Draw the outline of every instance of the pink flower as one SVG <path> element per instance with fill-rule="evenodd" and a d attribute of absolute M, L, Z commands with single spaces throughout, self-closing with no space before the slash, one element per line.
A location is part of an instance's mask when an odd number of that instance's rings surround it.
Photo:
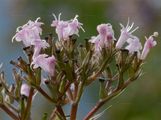
<path fill-rule="evenodd" d="M 157 32 L 153 32 L 155 33 L 148 38 L 146 38 L 146 43 L 145 41 L 144 47 L 142 53 L 140 57 L 141 60 L 144 60 L 147 56 L 151 48 L 152 48 L 157 45 L 157 43 L 154 39 L 154 37 L 157 37 L 158 35 L 158 33 Z"/>
<path fill-rule="evenodd" d="M 56 60 L 54 56 L 49 57 L 49 56 L 45 54 L 41 54 L 37 56 L 38 57 L 33 58 L 33 60 L 31 64 L 32 67 L 32 64 L 34 69 L 35 69 L 39 67 L 43 69 L 45 72 L 49 73 L 49 75 L 54 76 L 55 68 Z"/>
<path fill-rule="evenodd" d="M 116 44 L 116 48 L 119 49 L 121 49 L 122 48 L 124 44 L 127 40 L 128 39 L 133 37 L 132 33 L 138 29 L 140 27 L 136 27 L 133 31 L 132 29 L 134 24 L 133 22 L 130 27 L 129 23 L 129 19 L 128 22 L 125 28 L 122 24 L 120 24 L 122 28 L 121 30 L 121 34 Z"/>
<path fill-rule="evenodd" d="M 31 41 L 40 40 L 40 35 L 42 32 L 41 25 L 43 24 L 42 22 L 38 22 L 38 20 L 41 18 L 37 18 L 34 22 L 30 20 L 31 21 L 27 21 L 29 22 L 24 25 L 19 27 L 18 26 L 16 33 L 17 31 L 16 35 L 12 38 L 12 42 L 14 39 L 19 42 L 22 41 L 23 43 L 26 47 L 32 45 L 31 43 L 33 42 Z"/>
<path fill-rule="evenodd" d="M 112 25 L 110 24 L 101 24 L 97 26 L 97 30 L 99 34 L 101 41 L 107 41 L 114 40 L 115 39 L 114 34 L 114 30 L 113 32 Z"/>
<path fill-rule="evenodd" d="M 79 29 L 81 29 L 85 32 L 83 28 L 82 27 L 83 24 L 79 22 L 77 18 L 78 18 L 78 15 L 77 15 L 73 18 L 75 19 L 72 19 L 69 23 L 67 28 L 66 29 L 67 35 L 70 36 L 76 34 L 78 37 L 79 35 L 78 32 L 79 34 Z"/>
<path fill-rule="evenodd" d="M 42 48 L 44 49 L 50 46 L 49 45 L 45 40 L 36 40 L 38 41 L 34 41 L 33 40 L 32 45 L 34 45 L 34 50 L 33 59 L 39 55 Z"/>
<path fill-rule="evenodd" d="M 30 86 L 27 85 L 29 84 L 23 83 L 21 86 L 20 94 L 25 96 L 28 97 L 29 97 L 30 90 Z"/>
<path fill-rule="evenodd" d="M 130 54 L 134 54 L 132 53 L 137 52 L 138 55 L 140 55 L 140 51 L 142 48 L 142 46 L 138 37 L 134 36 L 133 38 L 129 38 L 127 41 L 128 45 L 124 48 L 128 50 Z"/>
<path fill-rule="evenodd" d="M 95 37 L 96 36 L 90 37 L 92 38 L 88 41 L 95 44 L 95 49 L 96 51 L 100 51 L 102 47 L 109 47 L 113 39 L 114 40 L 115 40 L 114 33 L 113 29 L 112 28 L 111 24 L 101 24 L 97 26 L 97 30 L 99 34 Z"/>
<path fill-rule="evenodd" d="M 58 36 L 58 39 L 61 40 L 67 40 L 70 38 L 68 37 L 75 34 L 79 36 L 79 29 L 82 29 L 84 32 L 84 29 L 82 27 L 83 24 L 79 22 L 77 18 L 79 16 L 77 15 L 76 14 L 75 18 L 69 21 L 65 21 L 61 20 L 60 19 L 61 14 L 59 14 L 58 20 L 57 18 L 53 13 L 53 15 L 55 19 L 55 21 L 54 19 L 51 25 L 52 27 L 56 27 L 56 32 Z"/>

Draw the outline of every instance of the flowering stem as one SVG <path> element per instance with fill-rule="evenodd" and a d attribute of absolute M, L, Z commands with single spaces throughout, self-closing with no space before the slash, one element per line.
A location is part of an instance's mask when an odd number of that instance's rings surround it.
<path fill-rule="evenodd" d="M 77 113 L 78 105 L 79 102 L 83 92 L 84 82 L 85 81 L 81 81 L 78 86 L 79 87 L 76 87 L 75 93 L 76 91 L 75 96 L 76 94 L 75 99 L 76 100 L 72 103 L 70 116 L 70 120 L 76 120 Z M 77 86 L 77 85 L 76 84 L 76 86 Z"/>
<path fill-rule="evenodd" d="M 27 105 L 25 106 L 27 106 L 22 117 L 22 120 L 28 120 L 28 118 L 29 116 L 32 103 L 32 100 L 34 92 L 34 88 L 31 87 L 28 99 L 27 100 Z"/>
<path fill-rule="evenodd" d="M 88 113 L 84 118 L 83 120 L 89 120 L 102 106 L 108 101 L 119 94 L 120 93 L 121 93 L 123 89 L 127 87 L 131 82 L 135 81 L 140 73 L 139 72 L 133 76 L 126 81 L 119 89 L 117 88 L 112 92 L 114 93 L 112 93 L 108 96 L 106 98 L 102 99 L 99 101 L 98 102 L 93 108 L 89 113 L 88 111 Z"/>
<path fill-rule="evenodd" d="M 102 99 L 99 101 L 97 103 L 89 113 L 88 111 L 88 113 L 84 118 L 83 120 L 89 120 L 101 107 L 108 101 L 112 98 L 120 93 L 123 89 L 124 88 L 118 90 L 117 88 L 111 95 L 110 95 L 103 99 Z"/>
<path fill-rule="evenodd" d="M 89 120 L 101 107 L 108 101 L 112 98 L 120 93 L 123 89 L 119 89 L 118 91 L 116 88 L 116 92 L 115 90 L 111 95 L 106 98 L 99 101 L 98 102 L 93 108 L 89 113 L 88 111 L 88 113 L 84 118 L 83 120 Z"/>
<path fill-rule="evenodd" d="M 85 117 L 83 120 L 89 120 L 98 110 L 100 108 L 105 104 L 105 101 L 99 101 L 94 107 Z"/>
<path fill-rule="evenodd" d="M 4 111 L 14 120 L 19 120 L 18 116 L 13 113 L 9 108 L 2 104 L 0 104 L 0 108 Z"/>

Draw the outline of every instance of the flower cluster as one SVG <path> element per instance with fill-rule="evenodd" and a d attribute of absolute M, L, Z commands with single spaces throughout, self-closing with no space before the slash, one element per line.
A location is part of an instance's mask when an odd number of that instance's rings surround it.
<path fill-rule="evenodd" d="M 110 47 L 110 44 L 111 46 L 114 39 L 115 41 L 114 32 L 112 28 L 112 25 L 110 24 L 101 24 L 97 26 L 97 30 L 99 34 L 95 37 L 94 35 L 90 40 L 90 42 L 95 44 L 95 50 L 98 51 L 100 51 L 103 47 L 107 48 L 105 47 Z"/>
<path fill-rule="evenodd" d="M 27 61 L 20 56 L 16 61 L 9 62 L 14 66 L 13 73 L 15 84 L 11 85 L 8 85 L 4 77 L 4 72 L 0 72 L 0 107 L 11 117 L 15 120 L 26 120 L 31 119 L 31 107 L 35 94 L 39 92 L 42 96 L 54 104 L 55 108 L 50 116 L 49 120 L 54 120 L 59 119 L 66 120 L 67 118 L 65 112 L 62 108 L 64 104 L 71 104 L 70 120 L 77 120 L 77 109 L 85 88 L 95 81 L 99 83 L 100 88 L 98 93 L 99 95 L 99 101 L 84 118 L 83 120 L 95 119 L 94 115 L 100 107 L 101 107 L 112 98 L 121 93 L 127 86 L 138 78 L 139 78 L 142 73 L 142 65 L 150 51 L 150 49 L 156 45 L 155 37 L 159 34 L 156 32 L 146 39 L 143 49 L 139 38 L 133 34 L 139 27 L 133 28 L 134 24 L 133 22 L 130 26 L 129 19 L 126 27 L 121 24 L 121 32 L 119 38 L 115 38 L 113 27 L 110 23 L 99 24 L 96 29 L 99 35 L 97 35 L 85 40 L 85 44 L 76 44 L 77 38 L 79 35 L 79 30 L 84 31 L 82 23 L 78 21 L 78 14 L 73 19 L 66 21 L 60 20 L 61 13 L 57 18 L 55 14 L 53 14 L 54 18 L 50 27 L 54 27 L 58 38 L 54 40 L 51 33 L 46 38 L 41 38 L 43 33 L 41 26 L 45 24 L 41 22 L 39 17 L 34 21 L 29 21 L 24 25 L 17 28 L 16 34 L 11 41 L 23 42 L 24 46 L 23 50 L 24 50 L 27 57 Z M 41 83 L 43 83 L 48 90 L 42 88 Z M 43 120 L 47 120 L 46 116 Z M 100 114 L 95 116 L 97 117 L 101 115 Z"/>
<path fill-rule="evenodd" d="M 118 49 L 126 49 L 128 50 L 130 54 L 135 54 L 133 53 L 137 52 L 138 58 L 142 60 L 144 60 L 148 54 L 151 48 L 155 46 L 157 44 L 155 40 L 153 38 L 158 36 L 158 33 L 156 32 L 148 38 L 146 38 L 146 41 L 144 45 L 144 48 L 141 55 L 140 52 L 141 48 L 142 50 L 142 46 L 140 41 L 138 37 L 133 35 L 132 33 L 138 29 L 140 27 L 136 27 L 133 31 L 132 29 L 134 25 L 134 23 L 132 23 L 130 27 L 129 23 L 129 19 L 125 28 L 122 24 L 120 24 L 122 28 L 121 31 L 120 37 L 119 38 L 116 42 L 116 44 L 115 48 Z M 97 30 L 99 34 L 95 38 L 93 35 L 89 41 L 95 45 L 95 51 L 99 53 L 102 48 L 106 48 L 110 47 L 111 43 L 114 43 L 114 40 L 116 40 L 114 36 L 114 32 L 112 28 L 111 24 L 107 23 L 109 24 L 101 24 L 97 26 Z M 126 47 L 125 44 L 125 43 L 127 43 Z"/>
<path fill-rule="evenodd" d="M 69 40 L 69 36 L 71 36 L 75 34 L 79 36 L 79 31 L 80 27 L 84 32 L 84 29 L 82 27 L 83 24 L 79 22 L 77 18 L 78 18 L 78 15 L 76 15 L 74 19 L 67 21 L 60 20 L 60 18 L 61 14 L 59 14 L 58 20 L 57 18 L 54 13 L 53 15 L 55 19 L 52 23 L 51 26 L 56 28 L 56 32 L 58 36 L 58 39 L 61 40 Z"/>

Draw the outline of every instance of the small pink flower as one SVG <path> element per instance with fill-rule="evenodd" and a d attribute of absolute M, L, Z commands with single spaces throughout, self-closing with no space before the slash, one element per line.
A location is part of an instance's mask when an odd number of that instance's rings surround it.
<path fill-rule="evenodd" d="M 48 75 L 54 76 L 55 68 L 56 60 L 54 56 L 49 57 L 49 56 L 45 54 L 41 54 L 37 56 L 38 57 L 33 58 L 33 60 L 31 64 L 32 67 L 32 64 L 34 69 L 35 69 L 39 67 L 40 67 L 46 72 L 50 74 Z"/>
<path fill-rule="evenodd" d="M 144 60 L 147 56 L 151 48 L 152 48 L 157 45 L 157 43 L 154 39 L 154 37 L 157 37 L 158 35 L 158 33 L 157 32 L 153 32 L 155 33 L 148 38 L 146 38 L 146 43 L 145 41 L 144 47 L 142 53 L 140 57 L 141 60 Z"/>
<path fill-rule="evenodd" d="M 110 24 L 101 24 L 97 26 L 97 30 L 100 36 L 101 41 L 106 41 L 115 40 L 114 33 L 113 28 L 112 30 L 112 25 Z"/>
<path fill-rule="evenodd" d="M 34 45 L 34 51 L 33 58 L 37 57 L 39 55 L 42 48 L 44 49 L 49 47 L 49 44 L 44 40 L 36 40 L 38 41 L 34 41 L 33 40 L 32 45 Z"/>
<path fill-rule="evenodd" d="M 95 37 L 94 36 L 88 41 L 95 44 L 95 49 L 96 51 L 100 51 L 102 48 L 103 47 L 109 47 L 110 43 L 111 45 L 112 40 L 115 40 L 114 33 L 114 32 L 111 25 L 109 24 L 101 24 L 97 26 L 97 30 L 99 34 Z"/>
<path fill-rule="evenodd" d="M 142 48 L 142 46 L 138 37 L 134 36 L 133 38 L 129 38 L 127 41 L 128 45 L 124 48 L 128 50 L 130 54 L 134 54 L 132 53 L 137 52 L 138 55 L 140 55 L 140 51 Z"/>
<path fill-rule="evenodd" d="M 132 29 L 134 24 L 133 22 L 130 27 L 129 23 L 129 19 L 128 22 L 125 28 L 122 24 L 120 24 L 122 28 L 121 30 L 121 34 L 116 44 L 116 48 L 119 49 L 121 49 L 122 48 L 124 44 L 127 40 L 128 39 L 133 37 L 132 33 L 138 29 L 140 27 L 136 27 L 133 31 Z"/>
<path fill-rule="evenodd" d="M 61 14 L 59 14 L 58 20 L 57 18 L 54 14 L 53 17 L 54 15 L 55 21 L 54 19 L 51 25 L 52 27 L 56 27 L 56 32 L 58 36 L 58 39 L 61 40 L 67 40 L 70 38 L 68 37 L 75 34 L 79 36 L 79 29 L 82 29 L 84 32 L 84 29 L 82 27 L 83 24 L 79 22 L 77 18 L 79 16 L 77 15 L 76 14 L 75 18 L 69 21 L 65 21 L 61 20 L 60 19 Z"/>
<path fill-rule="evenodd" d="M 38 20 L 41 18 L 37 18 L 34 22 L 30 20 L 31 21 L 27 21 L 29 22 L 24 25 L 19 27 L 18 26 L 16 33 L 17 31 L 16 35 L 12 38 L 12 42 L 14 39 L 19 42 L 22 41 L 23 43 L 26 47 L 32 45 L 31 42 L 35 40 L 39 40 L 40 39 L 40 35 L 42 32 L 41 25 L 43 24 L 42 22 L 38 22 Z"/>
<path fill-rule="evenodd" d="M 76 34 L 78 36 L 79 36 L 78 32 L 79 34 L 79 29 L 81 29 L 85 32 L 82 26 L 83 24 L 79 22 L 77 18 L 78 18 L 78 15 L 77 15 L 74 17 L 75 18 L 70 21 L 66 30 L 69 36 Z"/>
<path fill-rule="evenodd" d="M 30 86 L 28 84 L 24 83 L 21 85 L 21 87 L 20 94 L 25 96 L 28 97 L 29 97 L 30 90 Z"/>
<path fill-rule="evenodd" d="M 53 27 L 57 27 L 61 21 L 63 22 L 61 19 L 60 21 L 61 12 L 58 17 L 58 19 L 54 13 L 53 15 L 55 20 L 53 20 L 51 26 Z"/>
<path fill-rule="evenodd" d="M 68 22 L 66 21 L 60 20 L 61 13 L 60 12 L 58 19 L 57 18 L 53 13 L 53 15 L 55 19 L 55 21 L 54 19 L 51 25 L 52 27 L 56 27 L 56 32 L 58 36 L 59 41 L 60 40 L 62 40 L 67 37 L 64 35 L 64 29 L 68 27 Z"/>

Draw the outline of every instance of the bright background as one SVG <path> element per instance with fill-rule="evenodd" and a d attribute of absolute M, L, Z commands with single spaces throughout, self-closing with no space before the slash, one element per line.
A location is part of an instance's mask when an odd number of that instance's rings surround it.
<path fill-rule="evenodd" d="M 52 14 L 54 12 L 57 16 L 61 11 L 62 15 L 62 18 L 67 20 L 73 18 L 77 14 L 80 16 L 79 19 L 84 25 L 85 33 L 81 32 L 80 35 L 82 39 L 96 34 L 96 26 L 101 23 L 111 23 L 115 31 L 115 36 L 117 39 L 120 33 L 120 28 L 119 23 L 127 24 L 126 23 L 129 16 L 130 20 L 135 22 L 135 25 L 140 27 L 140 29 L 134 33 L 140 37 L 142 42 L 145 42 L 144 35 L 149 36 L 147 35 L 153 34 L 153 31 L 157 31 L 161 34 L 161 0 L 83 0 L 27 0 L 0 0 L 0 60 L 3 64 L 3 69 L 6 73 L 8 80 L 12 83 L 11 71 L 12 67 L 9 63 L 10 60 L 18 58 L 19 55 L 24 56 L 21 50 L 22 46 L 21 43 L 11 43 L 11 40 L 15 33 L 17 27 L 24 24 L 29 20 L 34 20 L 38 17 L 41 17 L 42 22 L 46 23 L 43 34 L 46 35 L 55 32 L 49 27 L 53 19 Z M 147 61 L 144 66 L 144 75 L 127 88 L 124 93 L 111 102 L 107 103 L 102 110 L 111 105 L 113 106 L 110 109 L 106 111 L 104 117 L 101 117 L 100 120 L 160 120 L 161 116 L 161 52 L 161 48 L 160 37 L 156 39 L 158 39 L 158 45 L 153 49 L 148 57 Z M 91 107 L 95 104 L 98 91 L 97 89 L 91 89 L 87 89 L 81 102 L 78 116 L 78 120 L 79 120 L 88 112 Z M 40 120 L 41 116 L 44 112 L 51 112 L 50 110 L 54 106 L 48 104 L 44 98 L 40 97 L 36 97 L 33 107 L 32 114 L 34 118 L 33 120 Z M 0 120 L 10 120 L 10 118 L 7 118 L 5 114 L 0 110 Z M 65 109 L 68 111 L 69 107 L 65 105 Z M 93 87 L 97 87 L 97 83 L 95 83 Z"/>

